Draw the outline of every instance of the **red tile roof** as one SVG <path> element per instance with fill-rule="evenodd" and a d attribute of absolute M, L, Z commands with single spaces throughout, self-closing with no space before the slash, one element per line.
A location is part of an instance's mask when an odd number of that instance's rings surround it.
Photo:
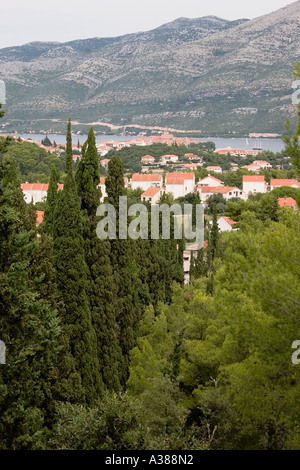
<path fill-rule="evenodd" d="M 34 184 L 28 183 L 24 183 L 26 184 L 21 184 L 21 187 L 23 191 L 25 190 L 30 191 L 34 190 L 35 191 L 43 191 L 47 192 L 48 190 L 49 185 L 48 184 L 32 183 Z M 58 184 L 58 190 L 62 190 L 63 188 L 63 184 Z"/>
<path fill-rule="evenodd" d="M 44 215 L 44 211 L 36 211 L 37 218 L 36 219 L 36 226 L 41 225 L 39 224 L 43 221 Z"/>
<path fill-rule="evenodd" d="M 183 185 L 185 181 L 190 180 L 194 180 L 195 178 L 195 174 L 193 173 L 169 173 L 167 174 L 166 175 L 166 184 L 168 185 L 172 184 L 172 185 L 176 184 L 180 184 Z"/>
<path fill-rule="evenodd" d="M 157 182 L 161 182 L 162 178 L 162 176 L 161 175 L 151 174 L 140 174 L 136 173 L 132 175 L 132 181 L 138 182 L 142 181 Z"/>
<path fill-rule="evenodd" d="M 300 183 L 295 179 L 272 179 L 271 182 L 271 186 L 279 186 L 277 187 L 289 186 L 298 185 L 300 188 Z"/>
<path fill-rule="evenodd" d="M 157 188 L 152 187 L 148 188 L 141 196 L 144 197 L 153 197 L 157 195 L 161 190 L 161 188 Z"/>
<path fill-rule="evenodd" d="M 217 193 L 226 194 L 238 188 L 232 187 L 227 187 L 220 186 L 216 187 L 201 187 L 199 188 L 202 194 L 203 193 Z"/>
<path fill-rule="evenodd" d="M 263 176 L 257 175 L 244 175 L 243 178 L 243 182 L 265 182 L 265 177 Z"/>
<path fill-rule="evenodd" d="M 200 180 L 199 180 L 198 184 L 199 184 L 209 178 L 217 182 L 222 183 L 223 183 L 222 181 L 218 179 L 213 176 L 208 176 L 204 178 Z"/>
<path fill-rule="evenodd" d="M 296 207 L 297 205 L 296 201 L 292 198 L 291 197 L 287 197 L 285 198 L 278 198 L 278 202 L 280 207 Z"/>
<path fill-rule="evenodd" d="M 230 226 L 232 226 L 236 224 L 237 224 L 237 222 L 232 220 L 232 219 L 229 218 L 224 216 L 224 217 L 221 218 L 226 221 Z"/>

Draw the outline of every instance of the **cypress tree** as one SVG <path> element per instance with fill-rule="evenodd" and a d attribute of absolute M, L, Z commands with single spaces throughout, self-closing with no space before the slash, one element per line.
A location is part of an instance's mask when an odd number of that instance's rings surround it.
<path fill-rule="evenodd" d="M 190 274 L 191 280 L 196 279 L 207 276 L 207 264 L 204 258 L 204 249 L 202 248 L 197 251 L 197 255 L 196 256 L 192 254 L 191 263 Z"/>
<path fill-rule="evenodd" d="M 123 165 L 120 159 L 115 155 L 110 161 L 108 167 L 108 175 L 106 179 L 106 183 L 107 201 L 115 207 L 117 216 L 117 240 L 111 240 L 111 256 L 117 292 L 117 302 L 116 306 L 119 343 L 121 348 L 122 355 L 121 360 L 120 375 L 121 383 L 124 387 L 128 377 L 129 359 L 129 353 L 134 346 L 136 341 L 137 324 L 140 319 L 141 311 L 138 295 L 138 270 L 136 262 L 136 255 L 134 241 L 119 239 L 119 229 L 118 225 L 119 215 L 119 197 L 127 194 L 124 186 Z"/>
<path fill-rule="evenodd" d="M 52 164 L 51 169 L 49 186 L 48 187 L 47 198 L 45 207 L 43 225 L 43 232 L 49 235 L 53 235 L 54 216 L 55 208 L 57 203 L 58 197 L 58 189 L 59 175 L 56 168 L 54 164 Z"/>
<path fill-rule="evenodd" d="M 82 158 L 79 163 L 76 175 L 76 181 L 78 193 L 81 199 L 81 207 L 85 217 L 84 242 L 86 263 L 89 269 L 87 281 L 87 291 L 93 322 L 97 337 L 98 356 L 100 368 L 104 384 L 110 389 L 118 389 L 120 385 L 119 380 L 119 364 L 121 352 L 118 343 L 116 331 L 116 314 L 115 310 L 116 294 L 110 257 L 110 242 L 98 239 L 96 232 L 96 227 L 99 219 L 95 214 L 100 201 L 101 191 L 99 184 L 100 180 L 99 161 L 93 129 L 91 127 L 87 140 L 82 149 Z"/>
<path fill-rule="evenodd" d="M 52 392 L 55 379 L 54 371 L 57 363 L 59 351 L 60 323 L 57 314 L 46 301 L 41 301 L 30 276 L 30 265 L 36 246 L 36 240 L 33 236 L 33 231 L 26 228 L 28 221 L 28 214 L 24 200 L 20 196 L 20 187 L 14 163 L 11 159 L 5 157 L 0 166 L 0 311 L 1 339 L 6 345 L 6 364 L 0 366 L 0 449 L 45 449 L 48 430 L 47 425 L 54 408 L 54 398 Z"/>
<path fill-rule="evenodd" d="M 84 390 L 82 400 L 88 403 L 93 403 L 97 398 L 101 389 L 101 379 L 99 371 L 99 363 L 97 355 L 97 341 L 86 293 L 87 273 L 87 266 L 85 262 L 83 232 L 83 221 L 81 211 L 81 202 L 77 192 L 72 170 L 72 148 L 71 127 L 69 119 L 67 136 L 66 163 L 66 178 L 63 189 L 56 205 L 54 228 L 54 264 L 56 271 L 56 279 L 58 290 L 64 305 L 61 314 L 64 334 L 66 339 L 69 359 L 74 358 L 76 371 L 80 378 L 81 384 Z M 71 379 L 70 390 L 65 390 L 72 396 L 77 394 L 77 390 L 72 390 L 75 383 L 79 383 L 78 377 Z M 68 389 L 69 378 L 65 384 Z"/>
<path fill-rule="evenodd" d="M 73 161 L 72 141 L 71 124 L 71 118 L 69 118 L 67 127 L 66 144 L 66 171 L 67 175 L 71 175 L 73 179 L 73 170 L 72 172 L 73 165 L 72 167 Z"/>

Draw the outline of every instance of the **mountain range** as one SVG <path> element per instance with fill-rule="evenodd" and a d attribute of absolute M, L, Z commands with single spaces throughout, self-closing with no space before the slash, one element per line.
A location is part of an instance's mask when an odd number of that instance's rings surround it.
<path fill-rule="evenodd" d="M 67 118 L 71 116 L 76 130 L 85 132 L 89 124 L 94 123 L 96 131 L 119 131 L 132 130 L 133 126 L 169 128 L 184 132 L 194 130 L 201 135 L 238 135 L 253 132 L 283 132 L 286 118 L 296 116 L 295 107 L 292 103 L 292 70 L 300 55 L 300 0 L 277 11 L 252 20 L 243 19 L 231 21 L 212 16 L 195 19 L 181 18 L 150 31 L 111 38 L 94 38 L 63 43 L 47 42 L 34 42 L 22 46 L 0 49 L 0 71 L 7 87 L 6 117 L 1 121 L 2 129 L 21 132 L 64 131 Z"/>

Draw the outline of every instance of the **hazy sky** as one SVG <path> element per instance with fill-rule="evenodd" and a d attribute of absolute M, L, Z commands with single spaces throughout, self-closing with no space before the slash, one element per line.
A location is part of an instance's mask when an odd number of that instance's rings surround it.
<path fill-rule="evenodd" d="M 208 15 L 220 16 L 227 19 L 252 18 L 274 11 L 293 2 L 288 0 L 253 0 L 249 1 L 223 0 L 86 0 L 0 0 L 0 48 L 24 44 L 33 41 L 57 41 L 62 42 L 82 38 L 116 36 L 134 32 L 149 30 L 180 17 L 195 18 Z"/>

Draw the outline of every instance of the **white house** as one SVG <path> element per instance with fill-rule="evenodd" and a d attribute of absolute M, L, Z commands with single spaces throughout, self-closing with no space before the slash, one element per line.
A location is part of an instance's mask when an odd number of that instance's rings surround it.
<path fill-rule="evenodd" d="M 100 161 L 100 165 L 106 169 L 106 170 L 108 169 L 108 165 L 110 161 L 110 159 L 104 159 Z"/>
<path fill-rule="evenodd" d="M 212 176 L 208 176 L 204 178 L 200 180 L 199 179 L 198 186 L 209 187 L 214 187 L 223 186 L 224 184 L 222 181 Z"/>
<path fill-rule="evenodd" d="M 105 182 L 106 178 L 104 177 L 100 177 L 100 183 L 98 187 L 98 188 L 100 187 L 102 195 L 101 194 L 100 202 L 104 202 L 104 198 L 107 197 L 106 187 Z M 126 177 L 124 177 L 124 185 L 126 189 L 128 186 L 128 178 Z"/>
<path fill-rule="evenodd" d="M 198 187 L 198 190 L 201 202 L 206 206 L 207 206 L 207 201 L 211 195 L 222 194 L 225 200 L 227 201 L 234 198 L 246 199 L 244 192 L 240 189 L 236 187 L 230 187 L 218 186 L 216 187 Z"/>
<path fill-rule="evenodd" d="M 167 193 L 171 193 L 175 199 L 186 196 L 188 194 L 194 192 L 195 186 L 195 173 L 167 173 L 166 176 L 166 180 L 165 184 Z"/>
<path fill-rule="evenodd" d="M 218 173 L 222 173 L 222 168 L 219 166 L 208 166 L 206 169 L 208 170 L 206 171 Z"/>
<path fill-rule="evenodd" d="M 255 163 L 252 164 L 243 166 L 240 168 L 248 170 L 250 172 L 260 173 L 260 172 L 262 168 L 257 164 L 253 164 Z"/>
<path fill-rule="evenodd" d="M 185 285 L 189 284 L 190 280 L 190 272 L 191 262 L 192 252 L 187 250 L 183 252 L 183 263 L 184 279 L 184 283 Z"/>
<path fill-rule="evenodd" d="M 184 157 L 192 161 L 199 160 L 197 161 L 202 161 L 202 157 L 200 157 L 192 153 L 188 153 L 184 155 Z"/>
<path fill-rule="evenodd" d="M 144 202 L 148 202 L 152 205 L 159 203 L 160 199 L 162 195 L 162 188 L 149 187 L 141 196 L 141 201 Z"/>
<path fill-rule="evenodd" d="M 243 192 L 248 196 L 251 192 L 251 194 L 262 193 L 266 193 L 267 189 L 267 185 L 265 181 L 265 177 L 260 175 L 244 175 L 243 178 Z"/>
<path fill-rule="evenodd" d="M 100 177 L 100 183 L 99 187 L 100 185 L 102 196 L 101 194 L 100 202 L 103 202 L 105 197 L 107 197 L 105 182 L 105 177 Z"/>
<path fill-rule="evenodd" d="M 149 155 L 146 155 L 141 158 L 142 165 L 143 164 L 154 164 L 155 162 L 155 158 L 153 156 Z"/>
<path fill-rule="evenodd" d="M 144 190 L 145 192 L 148 188 L 153 187 L 157 187 L 162 188 L 162 182 L 163 184 L 162 176 L 157 174 L 140 174 L 136 173 L 132 175 L 131 184 L 131 189 L 135 189 L 140 188 Z"/>
<path fill-rule="evenodd" d="M 260 166 L 260 168 L 265 169 L 272 169 L 272 165 L 269 163 L 270 162 L 257 160 L 252 163 Z"/>
<path fill-rule="evenodd" d="M 34 204 L 46 201 L 47 198 L 48 184 L 44 184 L 36 183 L 32 184 L 24 183 L 26 184 L 21 184 L 21 188 L 23 192 L 25 201 L 26 203 L 30 203 L 33 201 Z M 64 185 L 60 184 L 58 186 L 58 190 L 62 190 Z"/>
<path fill-rule="evenodd" d="M 297 179 L 272 179 L 270 183 L 270 189 L 271 191 L 274 189 L 281 187 L 285 187 L 300 188 L 300 181 L 299 183 Z"/>
<path fill-rule="evenodd" d="M 179 158 L 177 155 L 163 155 L 161 158 L 161 162 L 164 163 L 171 162 L 175 163 L 176 162 L 180 159 Z"/>
<path fill-rule="evenodd" d="M 230 231 L 235 230 L 234 226 L 238 223 L 234 221 L 227 217 L 221 217 L 220 219 L 219 217 L 218 224 L 219 230 L 221 233 Z"/>

